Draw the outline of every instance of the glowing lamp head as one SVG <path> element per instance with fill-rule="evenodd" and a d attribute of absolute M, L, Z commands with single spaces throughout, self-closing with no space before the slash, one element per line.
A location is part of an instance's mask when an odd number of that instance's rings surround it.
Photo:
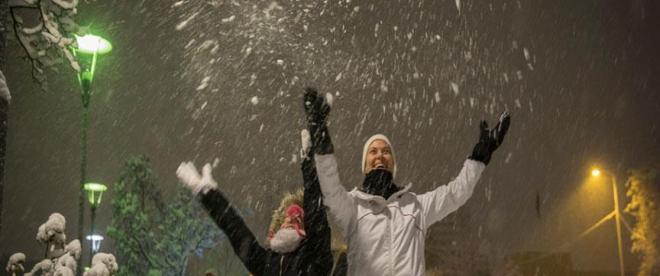
<path fill-rule="evenodd" d="M 592 169 L 591 174 L 592 176 L 597 177 L 601 175 L 601 171 L 598 169 Z"/>
<path fill-rule="evenodd" d="M 107 186 L 97 183 L 88 183 L 84 184 L 84 189 L 87 193 L 90 204 L 94 207 L 98 206 L 100 204 L 103 192 L 107 191 Z"/>
<path fill-rule="evenodd" d="M 93 252 L 98 252 L 99 248 L 100 250 L 101 241 L 105 240 L 104 239 L 104 237 L 100 235 L 96 234 L 91 234 L 93 235 L 88 235 L 87 234 L 86 239 L 92 243 L 92 248 Z"/>
<path fill-rule="evenodd" d="M 76 41 L 78 45 L 77 51 L 88 54 L 100 54 L 100 55 L 109 53 L 112 49 L 111 43 L 107 40 L 101 37 L 89 34 L 82 36 L 76 36 Z"/>

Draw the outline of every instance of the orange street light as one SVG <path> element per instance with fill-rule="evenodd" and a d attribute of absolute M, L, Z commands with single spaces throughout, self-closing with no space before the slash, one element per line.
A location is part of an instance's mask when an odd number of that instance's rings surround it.
<path fill-rule="evenodd" d="M 616 178 L 612 173 L 597 168 L 593 168 L 590 174 L 594 177 L 599 177 L 602 173 L 606 174 L 611 177 L 612 183 L 613 194 L 614 202 L 614 210 L 616 225 L 617 240 L 618 246 L 618 251 L 620 271 L 620 275 L 623 276 L 625 275 L 624 266 L 622 245 L 621 228 L 621 214 L 619 206 L 618 191 L 617 189 Z"/>

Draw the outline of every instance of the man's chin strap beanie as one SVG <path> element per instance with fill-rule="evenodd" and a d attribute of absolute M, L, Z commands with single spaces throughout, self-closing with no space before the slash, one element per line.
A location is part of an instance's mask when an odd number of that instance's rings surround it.
<path fill-rule="evenodd" d="M 361 165 L 362 173 L 366 175 L 367 157 L 369 145 L 376 140 L 380 140 L 384 141 L 389 145 L 393 162 L 393 168 L 391 168 L 392 176 L 393 180 L 396 177 L 397 165 L 393 147 L 391 142 L 390 141 L 385 135 L 381 134 L 376 134 L 372 136 L 365 142 L 363 149 L 362 161 Z"/>

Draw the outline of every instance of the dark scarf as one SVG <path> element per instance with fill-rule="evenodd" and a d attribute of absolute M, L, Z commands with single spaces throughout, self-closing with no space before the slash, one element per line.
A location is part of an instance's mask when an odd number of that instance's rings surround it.
<path fill-rule="evenodd" d="M 380 196 L 387 199 L 393 194 L 401 189 L 392 182 L 393 176 L 391 172 L 387 170 L 383 169 L 373 169 L 366 175 L 361 190 L 369 194 Z"/>

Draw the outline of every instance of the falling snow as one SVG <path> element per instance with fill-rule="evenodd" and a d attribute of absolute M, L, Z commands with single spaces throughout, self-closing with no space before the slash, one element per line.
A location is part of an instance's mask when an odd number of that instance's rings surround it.
<path fill-rule="evenodd" d="M 88 178 L 100 181 L 117 181 L 117 168 L 129 155 L 146 154 L 153 159 L 164 194 L 176 183 L 170 167 L 181 159 L 211 160 L 218 176 L 221 189 L 239 206 L 252 212 L 245 218 L 252 229 L 264 232 L 282 193 L 300 188 L 300 141 L 297 133 L 306 125 L 301 101 L 303 86 L 314 86 L 332 105 L 329 126 L 347 190 L 363 181 L 354 159 L 359 159 L 362 141 L 377 131 L 390 135 L 397 147 L 400 184 L 412 182 L 411 192 L 420 193 L 446 185 L 476 142 L 479 122 L 486 119 L 491 127 L 501 111 L 508 110 L 514 116 L 510 135 L 493 158 L 466 207 L 429 231 L 427 247 L 433 254 L 427 267 L 450 268 L 447 245 L 465 256 L 460 268 L 472 267 L 482 257 L 493 270 L 511 252 L 553 250 L 581 226 L 583 211 L 576 207 L 569 218 L 552 217 L 554 212 L 565 215 L 564 202 L 577 197 L 564 191 L 577 191 L 578 168 L 597 158 L 604 158 L 624 179 L 626 170 L 648 163 L 656 154 L 642 155 L 657 147 L 657 122 L 650 119 L 657 112 L 656 83 L 651 82 L 656 54 L 648 37 L 653 37 L 651 9 L 642 1 L 619 11 L 595 5 L 588 12 L 577 4 L 556 5 L 532 4 L 521 1 L 416 1 L 176 0 L 165 4 L 155 1 L 136 1 L 129 9 L 116 0 L 83 2 L 93 10 L 104 3 L 116 8 L 94 19 L 91 27 L 108 26 L 104 31 L 113 41 L 113 54 L 99 59 L 92 101 L 96 106 L 90 126 Z M 70 140 L 80 134 L 57 110 L 75 111 L 80 106 L 61 101 L 61 93 L 38 94 L 32 91 L 30 71 L 14 60 L 25 55 L 20 52 L 0 75 L 0 97 L 10 101 L 9 86 L 15 94 L 6 125 L 11 126 L 7 140 L 6 206 L 35 206 L 49 202 L 73 202 L 69 195 L 58 194 L 64 183 L 77 183 L 78 150 Z M 4 210 L 12 224 L 31 224 L 38 207 Z M 45 192 L 28 196 L 25 204 L 17 204 L 12 193 L 29 193 L 29 186 L 19 189 L 17 185 L 38 185 Z M 532 200 L 537 193 L 548 200 L 542 204 L 552 210 L 537 219 Z M 111 220 L 110 193 L 98 213 L 102 228 Z M 77 82 L 56 80 L 53 91 L 78 91 Z M 56 220 L 39 228 L 39 234 L 44 240 L 58 228 Z M 592 257 L 562 247 L 576 264 Z M 52 149 L 52 158 L 45 158 L 26 149 Z M 619 141 L 608 136 L 624 137 L 639 132 L 639 136 Z M 40 165 L 45 173 L 35 173 L 29 162 Z M 595 256 L 591 263 L 611 263 Z M 19 239 L 34 240 L 33 232 Z M 37 54 L 51 55 L 44 47 Z M 589 252 L 588 241 L 579 247 Z M 46 111 L 42 103 L 55 103 Z M 440 270 L 441 275 L 461 274 Z"/>

